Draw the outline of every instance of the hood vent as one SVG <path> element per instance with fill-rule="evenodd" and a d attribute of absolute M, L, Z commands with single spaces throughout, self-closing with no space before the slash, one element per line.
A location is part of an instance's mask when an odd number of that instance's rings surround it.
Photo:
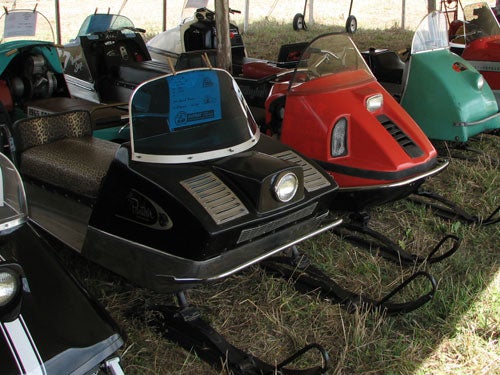
<path fill-rule="evenodd" d="M 384 115 L 378 115 L 377 119 L 391 135 L 411 158 L 421 157 L 425 153 L 415 144 L 413 140 L 406 135 L 394 122 Z"/>
<path fill-rule="evenodd" d="M 249 213 L 248 209 L 245 206 L 229 187 L 222 182 L 213 172 L 208 172 L 201 175 L 190 178 L 180 182 L 183 187 L 187 189 L 192 196 L 199 202 L 217 224 L 222 224 L 243 216 Z"/>
<path fill-rule="evenodd" d="M 328 179 L 323 175 L 315 168 L 301 157 L 293 151 L 288 150 L 283 152 L 272 155 L 278 158 L 285 161 L 291 162 L 302 167 L 304 175 L 304 187 L 308 192 L 312 192 L 331 185 Z"/>

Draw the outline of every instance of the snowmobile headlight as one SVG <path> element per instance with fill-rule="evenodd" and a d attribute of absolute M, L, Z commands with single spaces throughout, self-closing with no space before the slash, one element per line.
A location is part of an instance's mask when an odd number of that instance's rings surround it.
<path fill-rule="evenodd" d="M 19 280 L 17 275 L 14 271 L 7 269 L 3 270 L 0 270 L 0 306 L 4 306 L 8 304 L 15 296 L 19 288 Z"/>
<path fill-rule="evenodd" d="M 481 75 L 480 75 L 477 80 L 477 88 L 478 90 L 482 90 L 482 89 L 484 85 L 484 77 Z"/>
<path fill-rule="evenodd" d="M 279 201 L 283 202 L 287 202 L 291 200 L 295 195 L 298 189 L 298 183 L 299 181 L 297 177 L 294 173 L 289 172 L 282 175 L 277 178 L 274 184 L 274 190 L 275 196 Z"/>
<path fill-rule="evenodd" d="M 370 97 L 366 100 L 366 107 L 369 112 L 373 112 L 381 108 L 383 104 L 383 98 L 382 94 L 377 94 Z"/>
<path fill-rule="evenodd" d="M 347 118 L 343 117 L 336 122 L 332 131 L 331 142 L 331 155 L 334 157 L 342 156 L 347 154 L 347 123 L 348 125 Z"/>

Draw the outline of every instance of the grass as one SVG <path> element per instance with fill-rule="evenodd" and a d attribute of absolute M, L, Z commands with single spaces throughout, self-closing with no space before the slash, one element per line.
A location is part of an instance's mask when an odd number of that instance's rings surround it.
<path fill-rule="evenodd" d="M 438 283 L 438 291 L 434 299 L 419 310 L 405 315 L 390 317 L 375 313 L 348 313 L 340 307 L 314 294 L 299 294 L 289 282 L 272 277 L 255 267 L 216 283 L 191 291 L 189 295 L 191 303 L 200 307 L 208 321 L 234 344 L 270 363 L 277 363 L 308 343 L 316 342 L 325 346 L 331 357 L 331 374 L 475 374 L 500 373 L 500 319 L 499 226 L 480 227 L 436 218 L 428 209 L 404 200 L 372 210 L 371 226 L 395 238 L 409 251 L 421 253 L 445 233 L 455 233 L 463 238 L 462 247 L 454 256 L 440 263 L 420 266 L 434 275 Z M 166 340 L 148 324 L 147 306 L 156 303 L 172 303 L 172 297 L 159 295 L 130 285 L 118 277 L 73 255 L 62 253 L 91 291 L 106 307 L 128 335 L 127 343 L 121 352 L 126 374 L 219 374 L 194 355 Z M 334 234 L 323 234 L 302 244 L 300 248 L 332 275 L 336 281 L 357 291 L 380 298 L 412 271 L 387 262 L 377 256 L 351 246 Z M 484 216 L 500 204 L 500 172 L 493 159 L 500 160 L 499 138 L 481 136 L 474 144 L 488 154 L 475 163 L 453 159 L 448 169 L 428 182 L 426 186 L 452 199 L 469 210 Z M 307 40 L 327 31 L 339 31 L 326 26 L 316 25 L 306 32 L 293 32 L 290 24 L 263 21 L 251 25 L 249 33 L 243 35 L 249 56 L 275 60 L 280 44 Z M 360 30 L 352 37 L 361 50 L 371 47 L 406 48 L 411 42 L 412 33 L 394 28 L 387 30 Z M 417 283 L 405 295 L 410 296 L 426 291 L 427 284 Z M 318 357 L 305 358 L 302 364 L 314 364 Z M 141 313 L 132 315 L 128 312 L 132 308 Z"/>

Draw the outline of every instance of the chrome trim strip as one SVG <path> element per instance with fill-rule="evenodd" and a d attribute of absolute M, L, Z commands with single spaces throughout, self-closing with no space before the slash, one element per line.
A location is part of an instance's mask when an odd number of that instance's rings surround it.
<path fill-rule="evenodd" d="M 456 122 L 455 121 L 454 126 L 461 127 L 465 127 L 477 125 L 484 123 L 498 117 L 500 117 L 500 111 L 496 113 L 483 119 L 477 121 L 465 122 Z"/>
<path fill-rule="evenodd" d="M 448 160 L 443 160 L 442 163 L 437 166 L 433 169 L 408 179 L 392 183 L 378 185 L 374 185 L 354 187 L 339 188 L 339 192 L 361 191 L 374 189 L 393 188 L 404 186 L 425 178 L 432 176 L 440 172 L 448 166 L 449 162 Z"/>
<path fill-rule="evenodd" d="M 468 60 L 469 63 L 473 66 L 479 71 L 496 72 L 500 72 L 500 62 L 496 61 L 482 61 Z"/>
<path fill-rule="evenodd" d="M 131 159 L 135 161 L 153 163 L 178 164 L 187 163 L 191 163 L 219 158 L 239 153 L 247 150 L 253 147 L 258 141 L 260 137 L 260 132 L 257 130 L 254 137 L 238 145 L 236 145 L 226 149 L 222 149 L 195 154 L 177 155 L 156 155 L 140 153 L 135 152 L 133 142 L 131 142 L 132 148 L 132 155 Z"/>
<path fill-rule="evenodd" d="M 37 375 L 46 375 L 47 373 L 43 362 L 31 335 L 21 314 L 17 319 L 11 322 L 7 322 L 0 324 L 0 328 L 6 340 L 20 370 L 22 374 Z"/>
<path fill-rule="evenodd" d="M 173 277 L 173 280 L 178 283 L 196 283 L 219 280 L 226 277 L 238 272 L 271 256 L 303 241 L 310 238 L 315 236 L 336 226 L 342 223 L 342 219 L 336 219 L 336 220 L 323 227 L 321 227 L 316 230 L 312 232 L 295 239 L 270 251 L 244 263 L 232 269 L 220 274 L 211 277 L 206 279 L 194 278 L 179 278 Z"/>
<path fill-rule="evenodd" d="M 67 83 L 83 89 L 89 91 L 95 92 L 96 91 L 93 84 L 83 80 L 67 74 L 64 74 L 64 77 Z"/>

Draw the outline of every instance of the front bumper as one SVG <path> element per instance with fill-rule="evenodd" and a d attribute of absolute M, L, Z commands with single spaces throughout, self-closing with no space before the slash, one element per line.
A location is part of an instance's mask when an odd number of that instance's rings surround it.
<path fill-rule="evenodd" d="M 199 261 L 180 257 L 115 236 L 109 234 L 92 227 L 88 229 L 87 242 L 93 244 L 82 254 L 92 260 L 142 286 L 160 292 L 174 292 L 191 288 L 199 284 L 224 278 L 260 261 L 314 236 L 330 229 L 340 224 L 342 220 L 331 216 L 327 210 L 308 219 L 293 225 L 281 228 L 263 237 L 234 248 L 226 250 L 217 256 L 207 260 Z"/>

